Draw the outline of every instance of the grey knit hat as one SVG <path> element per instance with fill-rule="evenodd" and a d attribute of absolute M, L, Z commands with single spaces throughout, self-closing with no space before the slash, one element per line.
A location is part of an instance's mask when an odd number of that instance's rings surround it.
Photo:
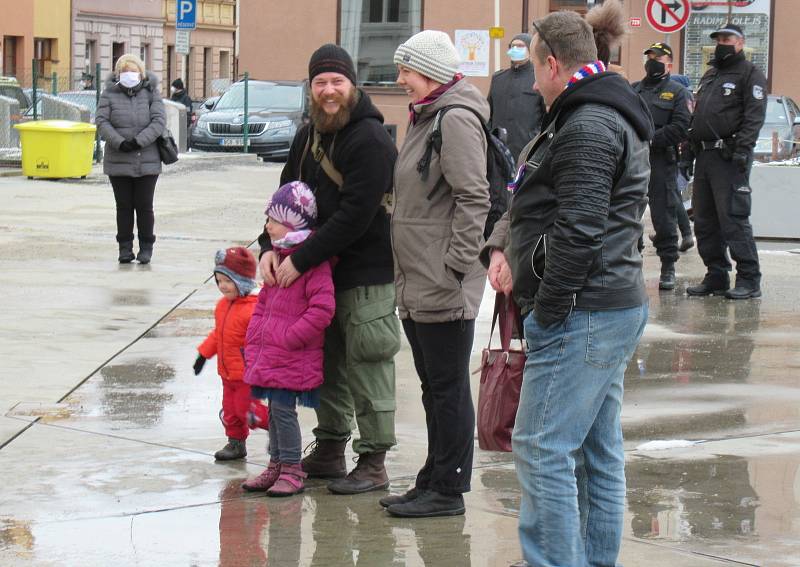
<path fill-rule="evenodd" d="M 527 33 L 519 33 L 510 40 L 509 45 L 510 46 L 512 42 L 516 40 L 520 40 L 524 42 L 529 49 L 532 40 L 532 36 Z"/>
<path fill-rule="evenodd" d="M 451 81 L 458 71 L 460 60 L 459 55 L 451 39 L 445 32 L 433 30 L 425 30 L 416 34 L 398 47 L 393 58 L 394 63 L 411 69 L 441 84 L 445 84 Z"/>

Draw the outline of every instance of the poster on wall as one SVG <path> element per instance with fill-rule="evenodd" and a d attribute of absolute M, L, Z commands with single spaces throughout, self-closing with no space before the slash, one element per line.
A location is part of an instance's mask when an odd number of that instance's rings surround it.
<path fill-rule="evenodd" d="M 768 76 L 770 23 L 771 13 L 771 0 L 692 0 L 692 13 L 685 29 L 684 56 L 684 72 L 690 79 L 692 89 L 696 89 L 700 79 L 708 68 L 708 63 L 713 55 L 715 43 L 708 35 L 729 21 L 741 27 L 746 37 L 745 55 Z"/>
<path fill-rule="evenodd" d="M 489 30 L 455 30 L 455 45 L 460 57 L 461 62 L 459 71 L 466 76 L 474 76 L 485 77 L 489 76 L 489 51 L 490 39 Z"/>

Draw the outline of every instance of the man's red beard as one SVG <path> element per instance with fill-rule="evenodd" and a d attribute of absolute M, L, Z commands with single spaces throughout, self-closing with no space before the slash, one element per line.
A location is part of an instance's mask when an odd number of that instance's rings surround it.
<path fill-rule="evenodd" d="M 340 130 L 349 123 L 352 111 L 358 101 L 358 90 L 354 86 L 346 97 L 338 94 L 330 96 L 325 95 L 325 100 L 332 100 L 340 104 L 339 109 L 335 114 L 327 114 L 320 103 L 312 95 L 311 100 L 310 117 L 315 129 L 321 133 L 332 133 Z"/>

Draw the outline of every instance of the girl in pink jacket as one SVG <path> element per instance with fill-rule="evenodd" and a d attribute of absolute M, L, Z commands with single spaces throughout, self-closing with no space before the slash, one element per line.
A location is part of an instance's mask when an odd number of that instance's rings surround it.
<path fill-rule="evenodd" d="M 314 408 L 319 407 L 319 388 L 323 380 L 323 348 L 325 331 L 332 319 L 336 308 L 330 263 L 325 262 L 304 272 L 288 287 L 263 285 L 247 331 L 245 342 L 245 382 L 250 384 L 252 397 L 269 401 L 269 466 L 260 475 L 243 483 L 243 488 L 248 491 L 266 491 L 269 496 L 289 496 L 303 491 L 305 474 L 300 465 L 302 440 L 296 409 L 297 404 Z M 268 218 L 266 227 L 273 249 L 283 261 L 299 248 L 312 231 L 317 215 L 315 198 L 308 186 L 301 182 L 290 182 L 279 189 L 268 203 L 265 213 Z"/>

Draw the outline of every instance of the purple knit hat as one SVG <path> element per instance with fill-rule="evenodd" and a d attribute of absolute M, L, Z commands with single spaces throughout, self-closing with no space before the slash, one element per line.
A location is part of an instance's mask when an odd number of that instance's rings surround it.
<path fill-rule="evenodd" d="M 314 194 L 306 184 L 300 181 L 294 181 L 281 186 L 267 204 L 265 214 L 270 218 L 294 231 L 312 229 L 316 223 L 317 215 L 317 208 Z"/>

